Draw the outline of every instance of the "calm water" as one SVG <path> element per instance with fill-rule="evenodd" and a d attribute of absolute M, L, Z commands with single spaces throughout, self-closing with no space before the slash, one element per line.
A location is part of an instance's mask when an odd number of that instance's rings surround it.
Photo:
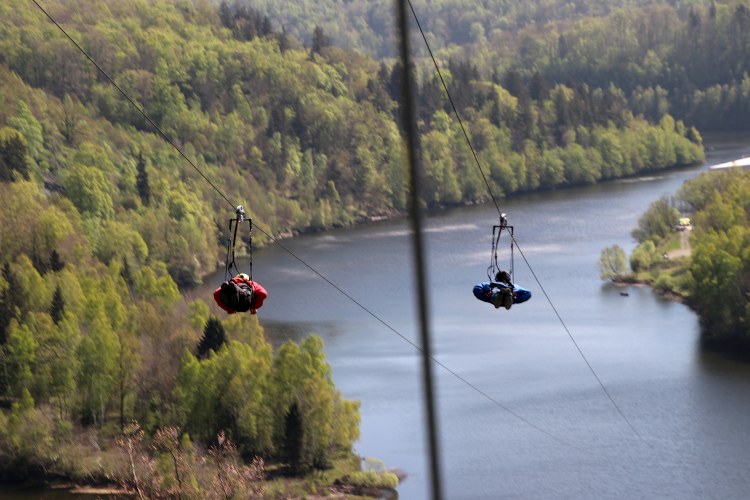
<path fill-rule="evenodd" d="M 663 194 L 673 194 L 683 181 L 707 169 L 703 166 L 663 175 L 505 200 L 501 206 L 516 229 L 516 240 L 557 310 L 605 386 L 645 442 L 635 435 L 607 398 L 566 333 L 520 255 L 516 253 L 516 281 L 536 293 L 530 301 L 506 311 L 475 300 L 471 286 L 485 279 L 490 255 L 491 226 L 498 221 L 494 207 L 474 207 L 446 212 L 427 219 L 427 235 L 431 322 L 435 358 L 522 419 L 516 417 L 439 367 L 435 367 L 445 496 L 450 499 L 545 498 L 747 498 L 749 489 L 750 433 L 746 433 L 750 404 L 750 366 L 699 351 L 697 317 L 685 306 L 663 300 L 646 288 L 630 287 L 628 296 L 599 280 L 597 263 L 601 249 L 616 243 L 630 252 L 635 245 L 629 234 L 648 205 Z M 323 338 L 336 383 L 347 398 L 362 400 L 361 436 L 355 450 L 364 457 L 375 457 L 409 474 L 398 490 L 401 499 L 423 499 L 429 495 L 419 352 L 276 246 L 257 252 L 253 274 L 271 294 L 259 314 L 270 339 L 276 344 L 314 332 Z M 359 228 L 297 238 L 283 244 L 401 334 L 416 343 L 417 333 L 408 222 L 390 221 Z M 723 137 L 708 154 L 708 165 L 750 155 L 750 137 L 733 140 Z M 223 271 L 196 292 L 206 294 L 223 276 Z"/>
<path fill-rule="evenodd" d="M 647 178 L 504 200 L 501 206 L 515 226 L 519 246 L 599 378 L 646 443 L 636 436 L 607 398 L 566 333 L 520 255 L 516 254 L 516 282 L 536 292 L 532 300 L 507 311 L 476 301 L 470 288 L 483 279 L 489 262 L 491 226 L 498 221 L 494 207 L 474 207 L 442 213 L 427 220 L 427 236 L 431 321 L 435 357 L 470 383 L 532 424 L 524 422 L 437 366 L 436 371 L 444 489 L 448 499 L 537 498 L 747 498 L 749 488 L 750 433 L 745 432 L 750 408 L 750 367 L 699 351 L 697 318 L 687 307 L 661 299 L 646 288 L 630 287 L 628 296 L 599 280 L 597 263 L 601 249 L 616 243 L 630 252 L 635 245 L 629 234 L 648 205 L 663 194 L 673 194 L 683 181 L 708 168 L 704 166 Z M 278 248 L 269 248 L 256 255 L 255 276 L 271 293 L 260 315 L 270 338 L 277 342 L 315 332 L 323 337 L 336 382 L 346 397 L 362 401 L 362 436 L 355 449 L 360 455 L 377 458 L 409 475 L 399 488 L 400 498 L 419 499 L 429 496 L 419 354 L 413 347 Z M 370 226 L 293 239 L 284 244 L 406 338 L 418 342 L 408 222 L 391 221 Z M 708 152 L 708 165 L 750 154 L 750 140 L 724 141 Z"/>

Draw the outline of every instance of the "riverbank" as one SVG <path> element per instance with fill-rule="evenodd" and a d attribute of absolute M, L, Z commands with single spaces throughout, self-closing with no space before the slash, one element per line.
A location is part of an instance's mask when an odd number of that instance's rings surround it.
<path fill-rule="evenodd" d="M 47 404 L 36 406 L 25 400 L 11 404 L 11 410 L 0 410 L 0 484 L 11 484 L 57 492 L 55 498 L 75 498 L 82 493 L 120 497 L 174 497 L 199 498 L 264 496 L 268 498 L 280 498 L 314 496 L 321 494 L 359 498 L 384 497 L 395 491 L 400 479 L 395 473 L 385 470 L 363 470 L 362 459 L 350 451 L 340 450 L 331 453 L 324 469 L 303 469 L 297 474 L 292 474 L 287 466 L 280 462 L 267 462 L 257 455 L 250 462 L 240 454 L 232 441 L 221 433 L 211 445 L 203 446 L 175 427 L 160 427 L 147 433 L 136 423 L 131 423 L 122 430 L 115 424 L 84 428 L 75 423 L 62 422 L 57 417 L 57 410 Z M 69 497 L 62 495 L 67 490 Z"/>
<path fill-rule="evenodd" d="M 624 276 L 613 278 L 612 281 L 617 287 L 636 286 L 649 287 L 660 296 L 668 300 L 684 304 L 690 306 L 689 296 L 670 289 L 666 289 L 654 286 L 654 279 L 648 279 L 640 278 L 630 275 Z"/>
<path fill-rule="evenodd" d="M 540 292 L 531 301 L 507 311 L 487 308 L 471 294 L 471 286 L 485 278 L 492 225 L 498 218 L 493 204 L 449 209 L 426 217 L 425 229 L 430 275 L 431 316 L 436 359 L 545 431 L 582 443 L 581 454 L 543 436 L 439 369 L 440 434 L 446 498 L 492 499 L 500 494 L 520 498 L 552 498 L 562 496 L 590 499 L 613 496 L 646 497 L 660 490 L 691 498 L 720 493 L 729 497 L 741 495 L 743 483 L 718 481 L 727 470 L 735 475 L 742 465 L 725 459 L 728 453 L 745 457 L 747 440 L 726 440 L 733 445 L 716 450 L 716 439 L 736 435 L 740 421 L 723 417 L 749 400 L 737 382 L 708 373 L 698 346 L 697 317 L 684 305 L 661 299 L 644 286 L 632 287 L 626 299 L 611 285 L 602 286 L 595 266 L 601 247 L 617 243 L 630 253 L 633 243 L 630 233 L 644 209 L 663 194 L 675 192 L 685 179 L 699 174 L 701 166 L 657 176 L 503 199 L 501 206 L 515 226 L 517 242 L 584 351 L 635 428 L 659 451 L 660 463 L 643 463 L 642 449 L 599 391 L 592 389 L 581 362 L 518 252 L 515 272 L 520 283 Z M 408 472 L 409 477 L 398 486 L 399 498 L 425 498 L 429 496 L 419 358 L 409 344 L 351 303 L 279 247 L 272 246 L 254 254 L 254 273 L 270 294 L 258 316 L 274 343 L 298 341 L 313 331 L 323 338 L 332 373 L 343 394 L 362 401 L 362 433 L 355 447 L 358 455 L 375 456 Z M 285 246 L 412 341 L 414 291 L 408 220 L 394 219 L 284 241 Z M 708 422 L 711 433 L 695 432 L 695 422 Z M 711 367 L 728 365 L 726 359 L 711 357 Z M 191 295 L 210 298 L 209 285 Z M 738 156 L 718 149 L 713 159 Z M 223 270 L 206 283 L 221 282 Z M 669 463 L 667 475 L 659 464 Z"/>
<path fill-rule="evenodd" d="M 211 449 L 207 453 L 196 450 L 192 456 L 186 451 L 176 451 L 166 468 L 165 456 L 154 452 L 154 445 L 128 447 L 135 443 L 100 441 L 95 450 L 91 448 L 84 450 L 85 444 L 73 448 L 69 443 L 63 448 L 77 457 L 76 463 L 58 459 L 56 465 L 53 457 L 28 457 L 34 464 L 21 465 L 6 462 L 0 465 L 0 497 L 73 499 L 82 497 L 143 498 L 184 496 L 188 498 L 223 498 L 236 495 L 242 498 L 261 496 L 265 498 L 303 498 L 392 499 L 397 498 L 396 488 L 405 475 L 399 471 L 363 471 L 360 465 L 361 459 L 353 455 L 342 456 L 332 462 L 330 469 L 317 471 L 301 476 L 290 476 L 278 465 L 265 466 L 264 461 L 257 459 L 247 466 L 238 457 L 218 456 Z M 170 469 L 175 474 L 170 479 Z"/>
<path fill-rule="evenodd" d="M 747 313 L 747 281 L 750 271 L 745 256 L 750 242 L 750 232 L 746 210 L 746 201 L 750 188 L 750 172 L 739 169 L 708 173 L 685 182 L 670 201 L 663 197 L 653 203 L 641 217 L 638 228 L 633 232 L 640 242 L 631 255 L 629 264 L 634 274 L 615 277 L 619 283 L 646 283 L 663 296 L 686 303 L 700 318 L 700 334 L 703 345 L 733 356 L 739 351 L 747 351 L 750 341 Z M 674 206 L 689 207 L 690 212 L 679 214 Z M 690 217 L 697 226 L 694 232 Z M 608 254 L 602 252 L 602 263 Z"/>

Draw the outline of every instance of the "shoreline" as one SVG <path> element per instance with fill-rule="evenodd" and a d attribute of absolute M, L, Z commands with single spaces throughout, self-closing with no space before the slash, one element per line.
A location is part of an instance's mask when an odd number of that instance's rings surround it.
<path fill-rule="evenodd" d="M 658 295 L 668 300 L 684 304 L 689 307 L 697 314 L 697 310 L 693 308 L 690 302 L 690 298 L 673 290 L 669 290 L 654 286 L 653 281 L 648 279 L 637 278 L 631 275 L 621 276 L 612 279 L 609 281 L 619 288 L 627 286 L 637 286 L 648 287 Z"/>
<path fill-rule="evenodd" d="M 349 223 L 336 223 L 326 227 L 314 226 L 281 229 L 278 233 L 268 235 L 269 239 L 254 244 L 254 251 L 263 249 L 276 243 L 300 236 L 329 232 L 333 230 L 363 226 L 374 223 L 409 217 L 408 211 L 402 211 L 395 209 L 391 209 L 375 214 L 359 216 Z M 501 199 L 506 200 L 552 192 L 572 190 L 592 185 L 603 185 L 630 180 L 646 178 L 655 174 L 672 172 L 707 165 L 705 157 L 704 160 L 687 164 L 672 166 L 660 169 L 646 169 L 638 173 L 605 180 L 600 180 L 591 184 L 584 183 L 563 185 L 552 188 L 521 191 L 517 191 L 503 195 Z M 439 214 L 444 211 L 464 207 L 487 205 L 491 200 L 482 198 L 477 200 L 471 200 L 423 208 L 425 215 Z M 198 281 L 188 284 L 178 284 L 181 293 L 200 287 L 205 283 L 205 279 L 223 268 L 226 264 L 221 258 L 219 253 L 215 268 L 198 277 Z M 238 253 L 237 258 L 242 258 L 247 256 Z M 706 149 L 704 144 L 704 154 Z"/>

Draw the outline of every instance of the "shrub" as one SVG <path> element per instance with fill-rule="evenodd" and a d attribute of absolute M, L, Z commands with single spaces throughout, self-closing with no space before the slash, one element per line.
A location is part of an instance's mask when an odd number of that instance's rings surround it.
<path fill-rule="evenodd" d="M 353 473 L 347 478 L 346 482 L 351 485 L 356 487 L 373 488 L 396 488 L 399 482 L 398 477 L 393 473 L 388 472 L 380 473 L 372 471 L 359 471 Z"/>

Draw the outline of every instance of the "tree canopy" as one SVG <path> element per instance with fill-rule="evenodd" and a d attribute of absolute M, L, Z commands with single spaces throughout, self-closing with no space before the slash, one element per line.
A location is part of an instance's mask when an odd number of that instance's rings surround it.
<path fill-rule="evenodd" d="M 750 229 L 750 172 L 739 170 L 722 172 L 711 172 L 685 184 L 678 196 L 697 211 L 693 215 L 692 255 L 689 269 L 692 277 L 690 299 L 699 312 L 706 337 L 725 341 L 740 340 L 746 347 L 750 346 Z"/>

